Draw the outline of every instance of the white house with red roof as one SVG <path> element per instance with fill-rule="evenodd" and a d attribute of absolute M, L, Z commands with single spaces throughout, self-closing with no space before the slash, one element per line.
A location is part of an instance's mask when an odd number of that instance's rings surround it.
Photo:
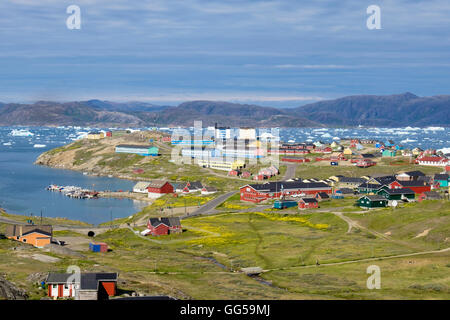
<path fill-rule="evenodd" d="M 449 160 L 447 158 L 439 156 L 423 156 L 421 157 L 416 159 L 416 163 L 420 165 L 429 166 L 445 166 L 449 164 Z"/>

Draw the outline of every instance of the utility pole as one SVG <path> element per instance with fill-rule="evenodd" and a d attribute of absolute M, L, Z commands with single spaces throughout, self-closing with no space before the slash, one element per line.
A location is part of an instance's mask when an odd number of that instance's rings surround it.
<path fill-rule="evenodd" d="M 40 217 L 40 222 L 42 223 L 40 223 L 42 226 L 43 218 L 42 210 L 41 208 Z"/>

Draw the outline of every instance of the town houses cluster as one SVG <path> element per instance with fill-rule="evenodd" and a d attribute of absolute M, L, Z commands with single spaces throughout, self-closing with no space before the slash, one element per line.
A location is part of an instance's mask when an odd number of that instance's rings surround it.
<path fill-rule="evenodd" d="M 450 164 L 449 155 L 435 150 L 408 149 L 390 140 L 385 141 L 351 138 L 325 143 L 321 141 L 300 143 L 279 141 L 277 137 L 266 133 L 258 136 L 254 128 L 240 128 L 238 136 L 233 138 L 230 128 L 217 126 L 213 128 L 214 136 L 206 139 L 176 140 L 166 134 L 162 135 L 158 142 L 172 145 L 182 158 L 194 159 L 196 164 L 209 170 L 225 179 L 238 179 L 241 185 L 234 190 L 239 196 L 240 201 L 266 209 L 268 205 L 274 210 L 294 209 L 294 213 L 318 209 L 324 201 L 338 201 L 351 198 L 353 205 L 368 210 L 376 208 L 393 207 L 416 201 L 449 199 L 450 187 Z M 106 299 L 117 294 L 118 273 L 81 273 L 72 281 L 73 274 L 50 272 L 45 281 L 50 299 L 71 298 L 83 300 Z M 203 183 L 200 178 L 194 181 L 173 181 L 162 179 L 139 181 L 134 185 L 132 192 L 156 200 L 162 196 L 182 198 L 192 194 L 200 196 L 218 194 L 224 191 Z M 20 223 L 6 225 L 5 238 L 41 248 L 51 245 L 65 245 L 54 237 L 52 225 L 37 224 L 30 220 L 25 224 Z M 271 163 L 253 165 L 252 160 L 260 160 L 274 156 L 285 166 L 295 167 L 315 164 L 325 166 L 355 166 L 361 168 L 359 176 L 335 174 L 325 178 L 302 178 L 293 173 L 290 177 L 278 178 L 281 174 L 278 165 Z M 186 216 L 170 216 L 162 217 L 146 217 L 146 229 L 134 232 L 141 237 L 162 237 L 183 232 L 182 221 Z M 427 174 L 420 170 L 400 171 L 390 174 L 377 173 L 366 174 L 368 167 L 376 166 L 381 160 L 384 164 L 396 161 L 409 166 L 433 166 L 441 169 L 441 173 Z M 146 157 L 160 157 L 159 150 L 152 140 L 144 145 L 124 144 L 115 146 L 115 153 L 137 154 Z M 58 191 L 73 197 L 97 197 L 97 193 L 73 187 L 61 187 L 53 185 L 48 190 Z M 85 248 L 95 255 L 109 254 L 110 249 L 107 243 L 90 241 Z M 90 132 L 86 138 L 91 140 L 106 139 L 127 132 Z"/>

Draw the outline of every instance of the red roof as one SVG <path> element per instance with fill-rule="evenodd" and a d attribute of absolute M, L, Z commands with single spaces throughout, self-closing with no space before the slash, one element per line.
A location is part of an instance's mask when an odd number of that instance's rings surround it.
<path fill-rule="evenodd" d="M 435 162 L 439 162 L 445 159 L 446 158 L 440 157 L 436 157 L 428 156 L 424 156 L 426 157 L 420 157 L 422 158 L 418 159 L 418 161 L 422 161 Z"/>

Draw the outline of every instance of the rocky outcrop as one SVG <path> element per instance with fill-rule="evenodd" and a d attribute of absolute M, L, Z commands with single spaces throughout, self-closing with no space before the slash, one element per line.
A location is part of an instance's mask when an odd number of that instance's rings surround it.
<path fill-rule="evenodd" d="M 0 277 L 0 301 L 1 299 L 12 300 L 24 300 L 28 297 L 26 291 L 17 287 L 12 283 L 8 281 L 1 276 Z"/>

